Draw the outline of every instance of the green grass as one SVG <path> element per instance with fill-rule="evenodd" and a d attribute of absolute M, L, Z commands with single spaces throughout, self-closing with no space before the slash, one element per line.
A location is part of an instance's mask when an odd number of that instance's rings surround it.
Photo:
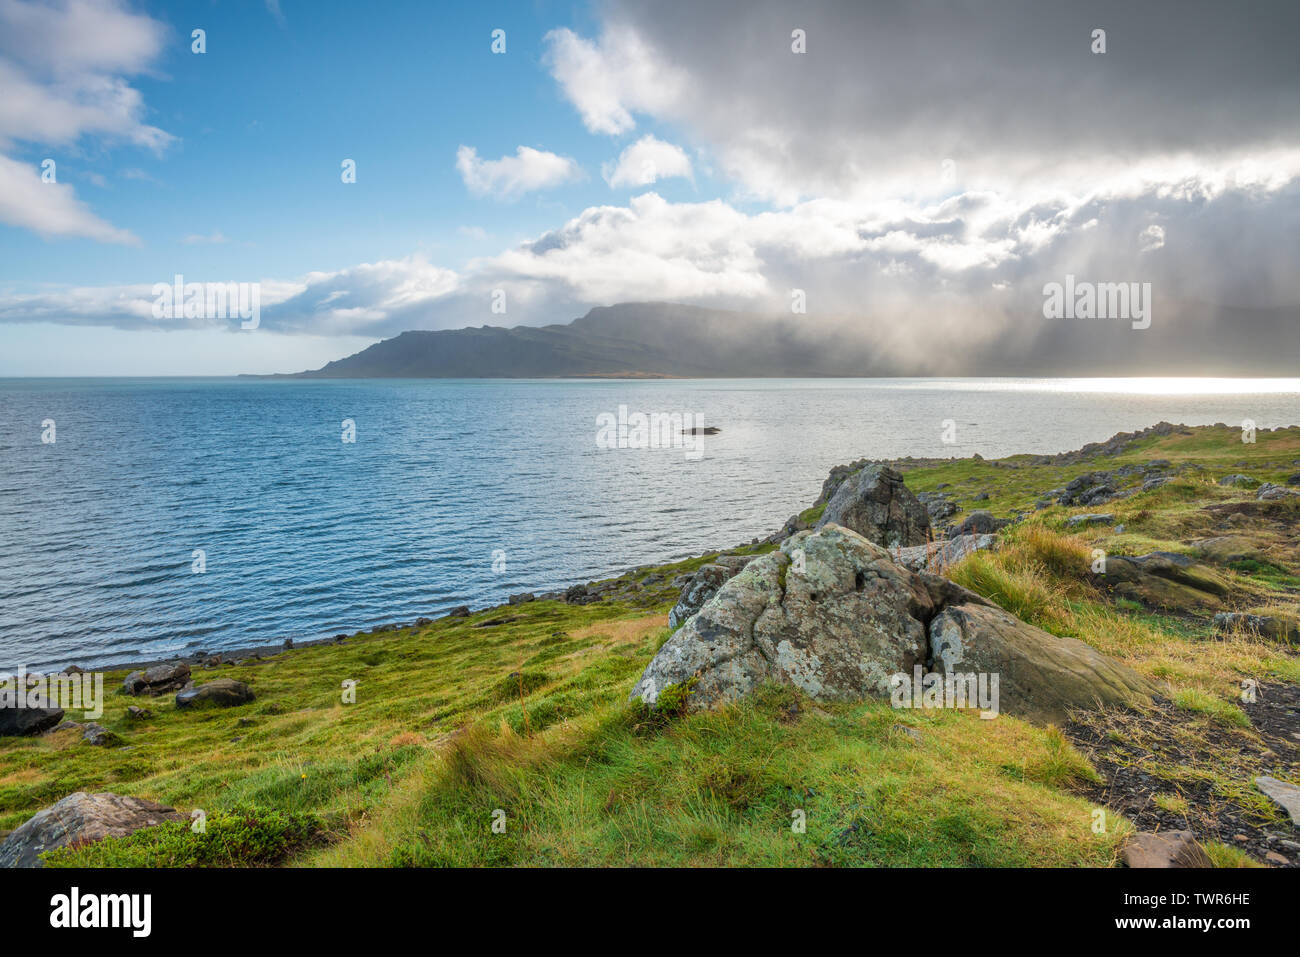
<path fill-rule="evenodd" d="M 199 823 L 167 822 L 128 836 L 47 852 L 42 857 L 45 867 L 254 867 L 279 865 L 291 854 L 322 840 L 321 822 L 312 815 L 274 811 L 251 811 L 242 813 L 223 814 Z"/>

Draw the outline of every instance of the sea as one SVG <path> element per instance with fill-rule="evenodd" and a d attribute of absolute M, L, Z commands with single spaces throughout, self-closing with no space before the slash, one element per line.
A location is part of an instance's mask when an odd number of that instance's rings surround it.
<path fill-rule="evenodd" d="M 1300 380 L 1029 379 L 419 380 L 0 379 L 0 671 L 95 666 L 315 638 L 437 615 L 458 604 L 485 608 L 520 592 L 542 592 L 765 537 L 814 501 L 830 467 L 860 458 L 997 456 L 1065 451 L 1159 422 L 1253 424 L 1258 430 L 1300 424 Z"/>

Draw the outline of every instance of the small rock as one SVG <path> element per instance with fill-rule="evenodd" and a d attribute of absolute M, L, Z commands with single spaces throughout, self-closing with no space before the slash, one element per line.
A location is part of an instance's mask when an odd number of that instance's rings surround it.
<path fill-rule="evenodd" d="M 1216 484 L 1222 486 L 1253 486 L 1257 481 L 1246 475 L 1237 473 L 1221 477 Z"/>
<path fill-rule="evenodd" d="M 1213 625 L 1218 633 L 1229 633 L 1241 630 L 1273 641 L 1285 641 L 1295 644 L 1300 644 L 1300 622 L 1293 619 L 1271 616 L 1261 616 L 1234 612 L 1214 614 Z"/>
<path fill-rule="evenodd" d="M 445 617 L 460 618 L 470 617 L 471 611 L 468 605 L 460 605 L 452 608 L 445 612 Z"/>
<path fill-rule="evenodd" d="M 532 602 L 536 600 L 536 596 L 532 593 L 525 592 L 509 596 L 508 603 L 512 605 Z"/>
<path fill-rule="evenodd" d="M 1127 842 L 1122 851 L 1123 862 L 1130 868 L 1213 868 L 1213 863 L 1190 831 L 1183 831 L 1145 832 L 1136 834 Z"/>
<path fill-rule="evenodd" d="M 1087 526 L 1103 524 L 1108 525 L 1114 523 L 1114 516 L 1111 514 L 1092 513 L 1067 517 L 1066 522 L 1067 526 L 1074 527 Z"/>
<path fill-rule="evenodd" d="M 1290 860 L 1281 854 L 1274 851 L 1270 851 L 1265 854 L 1265 859 L 1271 863 L 1281 866 L 1289 866 Z"/>
<path fill-rule="evenodd" d="M 120 737 L 97 723 L 92 722 L 85 725 L 83 729 L 83 738 L 85 742 L 93 746 L 106 747 L 116 746 L 121 743 Z"/>
<path fill-rule="evenodd" d="M 1270 483 L 1264 483 L 1259 489 L 1257 493 L 1257 500 L 1266 501 L 1273 501 L 1280 500 L 1300 495 L 1300 489 L 1290 488 Z"/>
<path fill-rule="evenodd" d="M 1287 812 L 1294 826 L 1300 827 L 1300 788 L 1293 784 L 1281 781 L 1270 776 L 1260 776 L 1255 779 L 1256 787 L 1269 797 Z"/>
<path fill-rule="evenodd" d="M 988 510 L 974 510 L 952 532 L 952 538 L 969 535 L 982 535 L 993 534 L 1011 523 L 1011 519 L 1001 519 L 994 517 Z"/>

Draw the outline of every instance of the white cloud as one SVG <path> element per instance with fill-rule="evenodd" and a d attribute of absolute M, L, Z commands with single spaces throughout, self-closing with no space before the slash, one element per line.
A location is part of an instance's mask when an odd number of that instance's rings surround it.
<path fill-rule="evenodd" d="M 1162 248 L 1165 244 L 1165 230 L 1159 224 L 1152 224 L 1144 229 L 1139 236 L 1140 249 L 1144 252 L 1153 251 Z"/>
<path fill-rule="evenodd" d="M 671 108 L 686 91 L 686 75 L 643 41 L 636 31 L 614 25 L 605 30 L 598 41 L 587 40 L 566 28 L 551 31 L 543 38 L 547 48 L 545 61 L 565 95 L 578 110 L 587 128 L 592 132 L 608 134 L 624 133 L 636 127 L 633 112 L 660 114 Z"/>
<path fill-rule="evenodd" d="M 652 184 L 658 180 L 674 177 L 692 178 L 693 173 L 689 158 L 680 147 L 660 140 L 652 135 L 647 135 L 623 150 L 615 164 L 603 164 L 602 175 L 612 188 L 627 186 L 638 187 Z"/>
<path fill-rule="evenodd" d="M 139 241 L 131 232 L 117 228 L 94 215 L 84 203 L 77 199 L 73 188 L 66 184 L 42 181 L 39 170 L 0 154 L 0 222 L 28 229 L 47 237 L 84 237 L 106 242 L 135 244 Z"/>
<path fill-rule="evenodd" d="M 505 156 L 497 160 L 481 160 L 473 147 L 463 145 L 458 148 L 456 165 L 467 188 L 476 195 L 494 195 L 504 198 L 511 198 L 535 190 L 550 188 L 582 177 L 582 171 L 575 161 L 570 158 L 524 146 L 518 147 L 515 156 Z"/>
<path fill-rule="evenodd" d="M 0 147 L 18 140 L 53 146 L 67 147 L 84 136 L 96 136 L 159 151 L 174 139 L 168 133 L 145 122 L 144 98 L 124 78 L 147 70 L 161 50 L 165 29 L 156 20 L 128 11 L 116 0 L 52 0 L 46 3 L 0 0 Z M 52 236 L 80 236 L 111 242 L 132 242 L 134 237 L 94 216 L 66 186 L 39 183 L 36 189 L 24 167 L 1 155 L 0 162 L 13 174 L 0 183 L 0 221 Z"/>
<path fill-rule="evenodd" d="M 224 244 L 230 242 L 220 230 L 214 230 L 214 232 L 208 235 L 196 234 L 187 235 L 181 242 L 192 245 L 205 244 Z"/>

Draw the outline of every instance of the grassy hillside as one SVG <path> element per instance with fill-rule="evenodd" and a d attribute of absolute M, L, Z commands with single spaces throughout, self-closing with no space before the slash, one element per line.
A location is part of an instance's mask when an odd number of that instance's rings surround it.
<path fill-rule="evenodd" d="M 1254 488 L 1215 485 L 1228 472 L 1280 483 L 1300 468 L 1300 429 L 1259 434 L 1256 445 L 1243 445 L 1237 431 L 1213 428 L 1140 441 L 1118 456 L 1073 465 L 1037 464 L 1034 456 L 905 465 L 912 491 L 956 489 L 962 506 L 1030 514 L 1004 531 L 1001 550 L 973 555 L 945 573 L 1047 631 L 1080 638 L 1154 679 L 1168 696 L 1148 713 L 1081 714 L 1066 728 L 1039 728 L 1004 715 L 988 722 L 969 712 L 894 711 L 887 702 L 817 704 L 779 687 L 717 712 L 684 716 L 645 712 L 625 699 L 638 676 L 669 633 L 666 616 L 677 594 L 667 583 L 703 560 L 640 571 L 640 598 L 580 606 L 533 602 L 282 653 L 268 659 L 195 671 L 195 680 L 230 676 L 250 683 L 258 698 L 226 710 L 176 711 L 171 700 L 111 696 L 102 722 L 123 739 L 117 748 L 91 747 L 75 732 L 0 741 L 0 829 L 12 828 L 73 790 L 113 790 L 205 812 L 210 826 L 201 836 L 179 823 L 52 856 L 51 864 L 516 865 L 724 864 L 874 866 L 1112 866 L 1132 818 L 1195 829 L 1225 867 L 1259 860 L 1260 835 L 1284 829 L 1283 816 L 1250 783 L 1264 765 L 1276 776 L 1297 780 L 1300 741 L 1270 713 L 1240 700 L 1242 678 L 1260 681 L 1261 702 L 1300 691 L 1300 657 L 1295 646 L 1239 634 L 1214 635 L 1208 607 L 1153 607 L 1107 594 L 1087 574 L 1095 547 L 1114 555 L 1166 550 L 1199 556 L 1232 585 L 1222 608 L 1300 615 L 1300 502 L 1256 503 Z M 1156 459 L 1188 467 L 1167 484 L 1099 507 L 1033 509 L 1041 494 L 1085 473 Z M 1113 512 L 1117 525 L 1070 531 L 1069 514 Z M 1218 537 L 1238 542 L 1218 557 L 1192 543 Z M 154 717 L 138 722 L 125 717 L 129 703 L 151 708 Z M 343 704 L 341 685 L 356 680 L 356 703 Z"/>

